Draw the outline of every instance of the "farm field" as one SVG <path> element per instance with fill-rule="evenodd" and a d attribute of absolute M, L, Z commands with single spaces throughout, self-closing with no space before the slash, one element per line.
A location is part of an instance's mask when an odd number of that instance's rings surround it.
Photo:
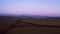
<path fill-rule="evenodd" d="M 0 18 L 0 33 L 2 34 L 6 34 L 4 33 L 9 34 L 60 34 L 60 19 L 56 18 L 47 18 L 49 19 L 45 18 Z"/>

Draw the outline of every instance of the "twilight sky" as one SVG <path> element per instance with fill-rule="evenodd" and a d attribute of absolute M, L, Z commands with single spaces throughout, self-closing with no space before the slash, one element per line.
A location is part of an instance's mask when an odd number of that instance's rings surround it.
<path fill-rule="evenodd" d="M 49 16 L 60 16 L 60 0 L 0 0 L 0 14 L 15 14 L 13 15 L 25 14 L 38 15 L 43 15 L 46 16 L 44 15 Z"/>

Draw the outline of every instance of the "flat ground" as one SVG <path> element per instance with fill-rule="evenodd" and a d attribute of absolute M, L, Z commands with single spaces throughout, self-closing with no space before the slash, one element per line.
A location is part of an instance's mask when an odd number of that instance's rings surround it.
<path fill-rule="evenodd" d="M 60 34 L 60 19 L 56 18 L 49 18 L 51 19 L 47 18 L 49 19 L 45 18 L 34 18 L 36 19 L 29 18 L 31 19 L 23 18 L 24 19 L 20 18 L 0 18 L 0 30 L 1 32 L 0 33 L 4 33 L 3 32 L 7 34 Z"/>

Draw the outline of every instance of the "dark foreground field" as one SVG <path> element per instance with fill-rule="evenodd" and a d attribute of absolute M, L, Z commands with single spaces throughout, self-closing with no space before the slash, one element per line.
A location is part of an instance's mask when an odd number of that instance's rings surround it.
<path fill-rule="evenodd" d="M 60 19 L 58 18 L 49 18 L 51 19 L 47 18 L 38 18 L 34 19 L 30 18 L 31 19 L 23 18 L 24 19 L 20 18 L 0 18 L 0 34 L 60 34 Z"/>

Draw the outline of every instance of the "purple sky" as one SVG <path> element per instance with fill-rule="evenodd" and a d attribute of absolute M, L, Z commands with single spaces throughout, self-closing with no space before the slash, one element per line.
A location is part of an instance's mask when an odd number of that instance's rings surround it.
<path fill-rule="evenodd" d="M 0 13 L 3 14 L 12 14 L 17 15 L 24 14 L 37 15 L 42 15 L 46 16 L 44 15 L 49 16 L 60 16 L 60 0 L 0 0 Z"/>

